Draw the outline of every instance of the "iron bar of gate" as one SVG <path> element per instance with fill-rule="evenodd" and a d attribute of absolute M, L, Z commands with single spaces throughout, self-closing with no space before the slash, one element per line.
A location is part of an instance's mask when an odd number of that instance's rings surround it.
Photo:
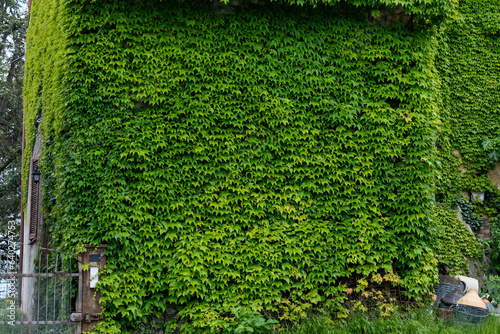
<path fill-rule="evenodd" d="M 37 318 L 36 320 L 40 321 L 40 277 L 38 277 L 37 284 Z M 38 274 L 40 274 L 41 262 L 41 258 L 43 257 L 39 255 L 39 261 L 38 270 Z M 37 333 L 38 334 L 39 332 L 39 328 L 38 326 L 36 327 Z"/>
<path fill-rule="evenodd" d="M 45 306 L 45 321 L 49 320 L 48 319 L 48 315 L 49 299 L 49 281 L 46 277 L 45 282 Z M 46 256 L 46 261 L 44 265 L 46 273 L 48 273 L 49 267 L 48 269 L 49 258 L 49 254 L 47 251 Z"/>
<path fill-rule="evenodd" d="M 54 277 L 53 280 L 53 287 L 54 285 L 53 292 L 53 315 L 52 319 L 56 319 L 56 311 L 55 313 L 56 307 L 56 301 L 57 277 Z M 58 269 L 58 260 L 59 254 L 56 253 L 56 262 L 55 266 L 54 271 L 57 271 Z M 61 291 L 62 293 L 62 288 Z"/>
<path fill-rule="evenodd" d="M 69 288 L 68 301 L 68 306 L 72 305 L 71 304 L 72 289 L 70 288 L 72 288 L 72 284 L 69 284 Z M 71 268 L 71 257 L 69 260 L 69 268 Z M 69 325 L 68 327 L 70 327 Z M 64 269 L 64 266 L 63 267 Z M 77 302 L 78 304 L 78 301 Z"/>
<path fill-rule="evenodd" d="M 75 322 L 69 321 L 70 320 L 66 321 L 12 321 L 14 322 L 6 321 L 0 321 L 0 325 L 9 325 L 12 323 L 16 325 L 67 325 L 65 324 L 75 325 Z"/>
<path fill-rule="evenodd" d="M 62 277 L 79 277 L 80 273 L 48 273 L 22 274 L 16 273 L 18 274 L 0 274 L 0 278 L 9 278 L 13 276 L 16 277 L 28 277 L 41 278 Z"/>

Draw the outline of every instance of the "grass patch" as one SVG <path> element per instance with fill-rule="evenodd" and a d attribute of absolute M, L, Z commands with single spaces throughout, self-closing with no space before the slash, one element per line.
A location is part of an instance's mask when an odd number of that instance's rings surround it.
<path fill-rule="evenodd" d="M 438 318 L 428 309 L 418 309 L 404 314 L 396 313 L 386 318 L 380 317 L 371 317 L 364 313 L 359 313 L 352 316 L 343 324 L 336 324 L 329 316 L 317 314 L 311 314 L 299 323 L 286 325 L 274 330 L 273 333 L 286 334 L 377 334 L 481 334 L 496 334 L 500 333 L 500 318 L 491 315 L 484 324 L 475 326 L 471 325 L 455 325 Z"/>

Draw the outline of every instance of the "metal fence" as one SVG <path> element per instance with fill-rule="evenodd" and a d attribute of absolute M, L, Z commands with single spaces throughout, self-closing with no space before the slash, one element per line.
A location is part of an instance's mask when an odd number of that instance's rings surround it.
<path fill-rule="evenodd" d="M 80 332 L 80 323 L 71 321 L 71 313 L 81 310 L 81 280 L 78 271 L 78 264 L 74 255 L 64 253 L 31 245 L 24 245 L 22 249 L 6 254 L 0 266 L 0 334 L 16 333 L 43 334 L 57 334 L 62 333 L 75 334 Z"/>

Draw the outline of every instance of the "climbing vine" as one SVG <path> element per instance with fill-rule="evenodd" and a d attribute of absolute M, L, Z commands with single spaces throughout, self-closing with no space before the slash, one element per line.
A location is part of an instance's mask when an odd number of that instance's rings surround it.
<path fill-rule="evenodd" d="M 436 207 L 433 211 L 433 218 L 437 224 L 438 231 L 436 241 L 436 256 L 441 266 L 445 266 L 449 268 L 449 275 L 454 276 L 458 274 L 465 275 L 470 274 L 467 258 L 472 259 L 482 259 L 484 252 L 484 246 L 472 233 L 468 231 L 464 223 L 459 220 L 457 216 L 457 211 L 446 207 Z"/>
<path fill-rule="evenodd" d="M 500 136 L 493 139 L 492 139 L 487 138 L 480 142 L 480 146 L 484 149 L 489 151 L 489 157 L 495 161 L 500 161 Z"/>
<path fill-rule="evenodd" d="M 498 273 L 500 270 L 500 195 L 496 194 L 487 194 L 485 201 L 485 206 L 488 210 L 484 213 L 490 217 L 490 221 L 491 237 L 488 241 L 488 245 L 489 247 L 488 252 L 491 259 L 491 265 Z"/>
<path fill-rule="evenodd" d="M 441 125 L 439 129 L 437 142 L 439 167 L 436 171 L 436 191 L 438 201 L 452 203 L 461 207 L 464 220 L 475 232 L 481 228 L 483 217 L 488 217 L 490 221 L 491 237 L 486 241 L 489 246 L 487 252 L 492 260 L 492 267 L 498 270 L 500 242 L 498 231 L 498 215 L 500 211 L 500 193 L 498 185 L 493 185 L 488 177 L 488 173 L 495 167 L 498 147 L 496 140 L 500 134 L 500 111 L 498 87 L 500 83 L 499 36 L 500 0 L 490 1 L 468 0 L 460 2 L 458 19 L 448 25 L 439 36 L 439 46 L 436 63 L 441 80 L 441 98 L 440 111 Z M 473 198 L 469 203 L 469 195 L 485 192 L 485 202 Z M 458 269 L 463 263 L 463 259 L 447 259 L 442 261 L 453 263 Z"/>
<path fill-rule="evenodd" d="M 441 80 L 440 129 L 437 142 L 439 153 L 440 168 L 436 170 L 436 186 L 438 201 L 448 202 L 460 192 L 487 192 L 498 195 L 498 188 L 492 185 L 486 174 L 495 166 L 494 151 L 494 140 L 485 141 L 500 136 L 500 109 L 498 88 L 500 84 L 500 46 L 499 41 L 500 1 L 465 0 L 460 2 L 458 19 L 447 25 L 439 36 L 439 48 L 436 62 Z"/>
<path fill-rule="evenodd" d="M 46 1 L 34 1 L 28 41 L 25 104 L 27 124 L 27 158 L 34 139 L 36 118 L 43 112 L 42 126 L 45 223 L 51 232 L 52 242 L 69 251 L 83 244 L 107 244 L 107 274 L 100 282 L 107 321 L 100 325 L 100 331 L 125 332 L 170 308 L 179 313 L 177 319 L 189 319 L 182 325 L 186 333 L 203 333 L 235 322 L 238 315 L 268 310 L 284 316 L 292 309 L 305 310 L 312 305 L 323 304 L 341 312 L 348 290 L 345 280 L 355 277 L 359 283 L 371 277 L 388 277 L 414 300 L 427 295 L 434 282 L 433 225 L 429 217 L 435 155 L 435 131 L 437 123 L 436 27 L 432 18 L 450 15 L 455 1 L 353 1 L 301 7 L 273 3 L 263 6 L 245 2 L 237 6 L 201 1 L 179 3 L 167 1 Z M 411 29 L 401 24 L 396 13 L 385 26 L 369 19 L 395 3 L 418 18 Z"/>
<path fill-rule="evenodd" d="M 452 199 L 452 204 L 459 207 L 462 215 L 463 221 L 470 226 L 473 231 L 477 232 L 481 227 L 483 222 L 482 217 L 478 217 L 474 212 L 474 207 L 469 201 L 469 200 L 463 197 L 456 197 Z"/>

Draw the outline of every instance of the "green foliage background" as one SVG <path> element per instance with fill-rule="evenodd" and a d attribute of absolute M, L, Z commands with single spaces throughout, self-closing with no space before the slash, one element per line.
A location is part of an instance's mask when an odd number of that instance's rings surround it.
<path fill-rule="evenodd" d="M 436 207 L 433 211 L 433 219 L 437 223 L 438 231 L 436 241 L 436 256 L 440 264 L 450 268 L 449 275 L 454 276 L 458 274 L 463 275 L 470 275 L 470 270 L 467 262 L 467 258 L 472 260 L 477 259 L 482 260 L 484 253 L 484 247 L 476 237 L 472 233 L 468 231 L 465 225 L 457 217 L 457 210 L 446 207 Z"/>
<path fill-rule="evenodd" d="M 370 278 L 374 273 L 398 273 L 401 285 L 410 297 L 419 298 L 431 289 L 435 272 L 431 247 L 434 226 L 429 219 L 437 113 L 436 28 L 431 23 L 452 10 L 454 1 L 409 1 L 379 2 L 390 5 L 405 3 L 407 11 L 417 13 L 413 32 L 398 25 L 394 28 L 372 25 L 365 20 L 372 7 L 354 7 L 372 2 L 358 1 L 314 8 L 274 4 L 229 6 L 200 1 L 187 3 L 116 1 L 85 2 L 50 0 L 34 2 L 28 40 L 25 104 L 27 126 L 24 178 L 27 173 L 36 130 L 35 121 L 42 111 L 44 198 L 46 217 L 43 222 L 51 229 L 52 241 L 67 249 L 77 249 L 79 244 L 107 244 L 107 276 L 102 279 L 107 331 L 122 331 L 174 307 L 193 321 L 184 325 L 186 332 L 216 331 L 233 306 L 279 312 L 279 305 L 309 305 L 321 302 L 339 310 L 347 289 L 346 279 Z"/>
<path fill-rule="evenodd" d="M 485 202 L 475 201 L 473 213 L 468 211 L 467 215 L 477 216 L 480 223 L 484 215 L 489 216 L 492 233 L 487 252 L 492 260 L 491 267 L 498 270 L 500 247 L 498 232 L 498 219 L 500 215 L 500 191 L 487 179 L 487 174 L 497 163 L 489 156 L 492 150 L 484 150 L 480 144 L 486 138 L 494 139 L 500 135 L 500 56 L 500 1 L 496 0 L 485 1 L 469 0 L 460 2 L 456 20 L 447 24 L 439 35 L 439 47 L 436 59 L 436 63 L 441 81 L 440 124 L 437 143 L 439 167 L 436 171 L 436 194 L 439 202 L 454 202 L 465 193 L 476 192 L 486 192 Z M 451 242 L 447 247 L 454 248 Z"/>
<path fill-rule="evenodd" d="M 439 38 L 439 50 L 436 63 L 439 70 L 442 83 L 441 91 L 442 101 L 440 108 L 441 123 L 438 143 L 441 166 L 437 174 L 437 194 L 440 201 L 446 201 L 464 191 L 490 191 L 493 198 L 500 194 L 485 176 L 495 165 L 495 161 L 489 157 L 490 151 L 482 149 L 478 143 L 486 138 L 494 139 L 500 135 L 500 67 L 500 0 L 485 1 L 475 0 L 460 1 L 458 18 L 446 26 Z"/>

